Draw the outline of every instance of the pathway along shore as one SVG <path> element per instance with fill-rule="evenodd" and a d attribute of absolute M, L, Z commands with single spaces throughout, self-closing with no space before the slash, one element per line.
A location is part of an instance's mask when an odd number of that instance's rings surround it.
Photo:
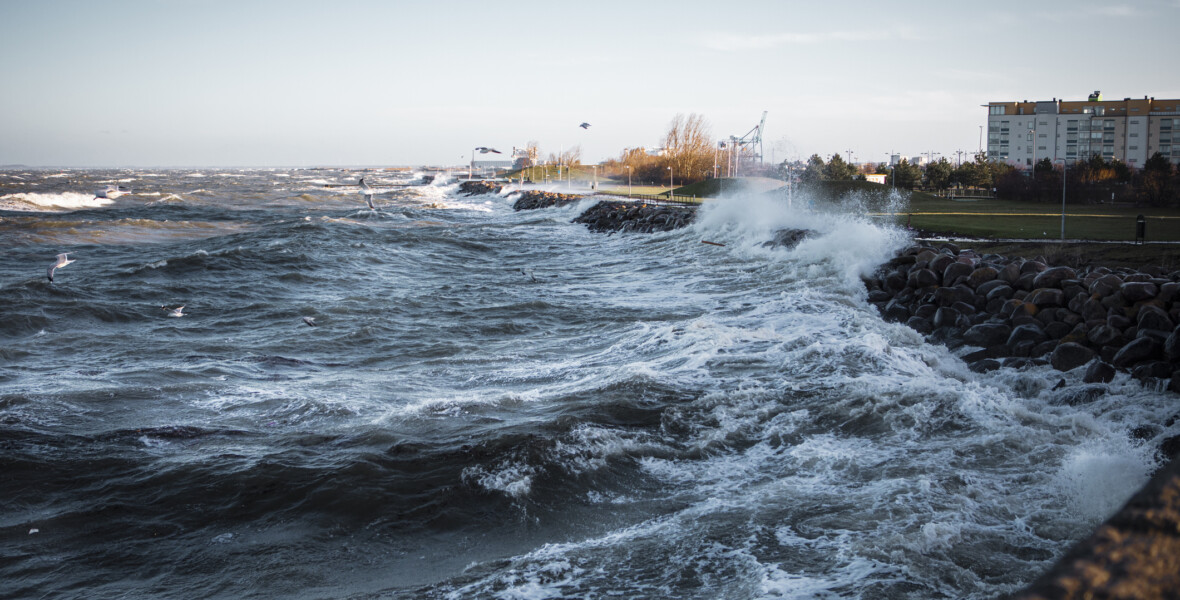
<path fill-rule="evenodd" d="M 1147 387 L 1180 394 L 1180 275 L 1173 252 L 1159 264 L 1138 267 L 1095 265 L 1075 254 L 1072 265 L 1052 264 L 1042 254 L 1030 259 L 962 249 L 951 243 L 918 243 L 901 252 L 865 281 L 869 299 L 886 319 L 904 323 L 949 348 L 979 347 L 962 358 L 978 372 L 1004 367 L 1050 366 L 1061 372 L 1084 368 L 1083 385 L 1068 394 L 1071 404 L 1089 403 L 1107 393 L 1106 384 L 1120 373 L 1128 373 Z M 1095 598 L 1180 599 L 1180 460 L 1180 435 L 1159 440 L 1159 452 L 1167 465 L 1095 533 L 1072 548 L 1038 580 L 1012 598 L 1020 600 L 1067 600 Z M 688 226 L 696 210 L 627 202 L 602 201 L 575 219 L 596 231 L 657 231 Z M 532 191 L 522 193 L 514 207 L 520 210 L 560 206 L 581 200 L 581 196 Z M 1175 415 L 1165 424 L 1143 424 L 1135 433 L 1146 440 L 1156 438 L 1180 419 L 1180 401 Z M 807 237 L 808 231 L 782 230 L 765 244 L 791 247 Z M 460 188 L 470 194 L 501 192 L 499 186 L 470 182 Z"/>

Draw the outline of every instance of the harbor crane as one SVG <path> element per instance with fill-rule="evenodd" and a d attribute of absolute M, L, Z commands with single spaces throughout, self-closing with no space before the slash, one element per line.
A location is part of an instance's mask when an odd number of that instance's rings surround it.
<path fill-rule="evenodd" d="M 760 123 L 740 137 L 730 136 L 728 140 L 720 142 L 718 147 L 729 151 L 729 160 L 731 164 L 731 175 L 736 175 L 742 165 L 753 166 L 756 162 L 760 167 L 763 163 L 763 134 L 765 122 L 768 111 L 763 111 Z"/>

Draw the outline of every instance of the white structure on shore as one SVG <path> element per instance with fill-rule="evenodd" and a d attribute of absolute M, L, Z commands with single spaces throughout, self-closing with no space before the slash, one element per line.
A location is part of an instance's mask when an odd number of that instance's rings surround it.
<path fill-rule="evenodd" d="M 1118 101 L 1104 101 L 1100 92 L 1095 92 L 1085 101 L 1067 101 L 1054 98 L 1050 101 L 988 102 L 987 153 L 989 160 L 1006 162 L 1019 168 L 1028 169 L 1044 158 L 1071 163 L 1088 160 L 1095 154 L 1107 160 L 1118 159 L 1133 168 L 1142 168 L 1147 158 L 1158 152 L 1173 163 L 1180 162 L 1180 149 L 1173 150 L 1173 131 L 1180 131 L 1180 99 L 1128 98 Z"/>

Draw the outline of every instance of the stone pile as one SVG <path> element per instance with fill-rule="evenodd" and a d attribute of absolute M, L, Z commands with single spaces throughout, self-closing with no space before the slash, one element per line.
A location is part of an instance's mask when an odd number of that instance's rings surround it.
<path fill-rule="evenodd" d="M 696 214 L 695 207 L 666 206 L 614 201 L 601 201 L 573 220 L 574 222 L 586 224 L 591 231 L 601 232 L 606 231 L 630 231 L 648 233 L 655 231 L 668 231 L 684 227 L 692 222 Z"/>
<path fill-rule="evenodd" d="M 1159 385 L 1180 393 L 1180 271 L 1170 272 L 1150 266 L 1140 270 L 1088 267 L 1078 270 L 1064 266 L 1051 266 L 1041 257 L 1029 260 L 962 250 L 951 244 L 915 246 L 902 252 L 866 281 L 870 299 L 887 320 L 900 322 L 951 346 L 968 345 L 982 348 L 963 357 L 978 373 L 1004 366 L 1048 363 L 1062 372 L 1085 366 L 1085 383 L 1109 382 L 1119 370 L 1126 371 L 1146 385 Z"/>
<path fill-rule="evenodd" d="M 522 193 L 513 206 L 514 210 L 528 210 L 564 206 L 578 201 L 584 197 L 572 194 L 565 194 L 535 190 L 530 190 Z"/>
<path fill-rule="evenodd" d="M 459 191 L 464 193 L 468 196 L 487 194 L 499 194 L 503 187 L 499 184 L 491 181 L 481 180 L 469 180 L 460 184 Z"/>

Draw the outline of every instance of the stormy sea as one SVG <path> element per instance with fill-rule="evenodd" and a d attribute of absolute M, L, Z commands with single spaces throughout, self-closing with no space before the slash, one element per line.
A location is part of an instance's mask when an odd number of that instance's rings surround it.
<path fill-rule="evenodd" d="M 0 581 L 3 598 L 750 598 L 997 598 L 1022 588 L 1120 506 L 1157 468 L 1159 439 L 1176 433 L 1174 399 L 1120 375 L 1101 398 L 1077 404 L 1056 384 L 1082 377 L 1040 365 L 975 374 L 949 349 L 880 317 L 861 280 L 911 241 L 904 230 L 872 221 L 860 211 L 739 193 L 703 204 L 692 226 L 667 233 L 602 235 L 571 221 L 596 200 L 543 210 L 513 211 L 513 194 L 464 196 L 448 173 L 335 169 L 10 170 L 0 172 Z M 804 227 L 817 233 L 791 249 L 763 246 L 782 227 Z M 371 187 L 373 209 L 361 194 L 360 177 Z"/>

